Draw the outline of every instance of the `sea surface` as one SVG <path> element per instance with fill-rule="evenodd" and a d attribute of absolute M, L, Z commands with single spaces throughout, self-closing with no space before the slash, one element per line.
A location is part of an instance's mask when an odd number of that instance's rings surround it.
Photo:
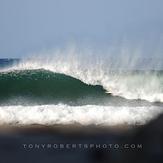
<path fill-rule="evenodd" d="M 122 125 L 143 125 L 163 112 L 163 73 L 162 69 L 140 69 L 133 67 L 129 69 L 117 67 L 110 63 L 104 64 L 91 63 L 87 62 L 81 63 L 71 59 L 67 61 L 63 59 L 39 59 L 36 58 L 32 59 L 0 59 L 0 124 L 22 125 L 39 124 L 51 125 L 60 124 L 70 124 L 93 125 L 107 126 Z M 143 64 L 150 63 L 146 61 Z"/>

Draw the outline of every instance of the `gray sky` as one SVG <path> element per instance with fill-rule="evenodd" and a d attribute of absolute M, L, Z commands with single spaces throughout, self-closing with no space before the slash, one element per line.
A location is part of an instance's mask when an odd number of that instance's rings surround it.
<path fill-rule="evenodd" d="M 117 42 L 126 39 L 132 44 L 136 44 L 143 43 L 143 45 L 154 49 L 160 45 L 160 40 L 163 39 L 163 0 L 0 0 L 0 57 L 21 57 L 28 53 L 38 51 L 42 49 L 48 49 L 58 47 L 62 47 L 72 41 L 79 45 L 85 45 L 95 47 L 100 49 L 108 46 L 114 42 Z"/>

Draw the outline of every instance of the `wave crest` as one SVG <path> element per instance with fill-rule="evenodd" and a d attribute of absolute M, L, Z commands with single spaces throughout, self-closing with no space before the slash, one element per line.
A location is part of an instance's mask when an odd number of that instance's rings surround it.
<path fill-rule="evenodd" d="M 94 61 L 93 58 L 91 62 L 90 60 L 83 61 L 83 59 L 72 56 L 73 57 L 59 57 L 57 56 L 52 58 L 40 59 L 38 57 L 34 59 L 30 59 L 24 60 L 17 64 L 3 71 L 23 70 L 38 69 L 42 69 L 50 71 L 56 73 L 62 73 L 80 80 L 84 83 L 92 85 L 101 85 L 106 91 L 114 96 L 122 97 L 127 99 L 144 100 L 151 102 L 163 102 L 163 71 L 158 70 L 153 71 L 147 70 L 148 71 L 142 70 L 130 70 L 118 69 L 118 64 L 112 62 L 107 60 L 105 62 L 100 60 Z M 117 67 L 117 69 L 113 68 Z"/>

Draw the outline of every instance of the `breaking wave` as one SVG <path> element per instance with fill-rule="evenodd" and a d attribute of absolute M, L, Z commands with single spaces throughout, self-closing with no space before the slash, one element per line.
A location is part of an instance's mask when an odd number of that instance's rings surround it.
<path fill-rule="evenodd" d="M 128 99 L 139 100 L 145 100 L 151 102 L 163 102 L 163 70 L 144 70 L 122 69 L 116 64 L 117 69 L 115 69 L 115 65 L 111 62 L 106 60 L 105 64 L 100 61 L 101 60 L 94 61 L 78 59 L 74 57 L 64 58 L 56 58 L 58 57 L 48 58 L 46 59 L 41 59 L 37 58 L 23 60 L 11 67 L 1 70 L 1 74 L 2 73 L 8 72 L 8 76 L 11 76 L 15 70 L 22 70 L 22 77 L 24 72 L 28 74 L 23 76 L 28 79 L 32 76 L 37 76 L 36 78 L 41 78 L 41 74 L 43 77 L 41 83 L 45 82 L 46 77 L 49 76 L 53 81 L 55 76 L 60 76 L 60 79 L 64 77 L 73 83 L 74 82 L 78 83 L 79 88 L 74 89 L 68 88 L 72 91 L 79 90 L 82 92 L 77 94 L 81 94 L 85 90 L 81 89 L 82 85 L 85 88 L 89 89 L 85 95 L 92 91 L 98 95 L 105 95 L 105 91 L 110 94 Z M 49 79 L 46 81 L 48 85 L 45 89 L 45 92 L 52 87 L 52 80 L 50 84 L 48 83 Z M 38 72 L 41 68 L 45 72 Z M 26 70 L 34 70 L 31 72 Z M 35 72 L 39 73 L 36 75 Z M 71 86 L 76 87 L 72 84 Z M 58 75 L 55 73 L 59 73 Z"/>

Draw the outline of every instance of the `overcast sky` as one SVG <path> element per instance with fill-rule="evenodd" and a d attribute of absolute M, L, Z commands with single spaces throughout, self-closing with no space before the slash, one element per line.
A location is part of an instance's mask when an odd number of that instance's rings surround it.
<path fill-rule="evenodd" d="M 108 46 L 114 42 L 117 42 L 126 39 L 132 44 L 137 44 L 142 42 L 151 48 L 157 47 L 163 37 L 163 0 L 0 0 L 0 57 L 21 57 L 31 52 L 35 52 L 44 49 L 48 49 L 57 47 L 61 47 L 72 41 L 79 45 L 92 46 L 100 49 Z"/>

